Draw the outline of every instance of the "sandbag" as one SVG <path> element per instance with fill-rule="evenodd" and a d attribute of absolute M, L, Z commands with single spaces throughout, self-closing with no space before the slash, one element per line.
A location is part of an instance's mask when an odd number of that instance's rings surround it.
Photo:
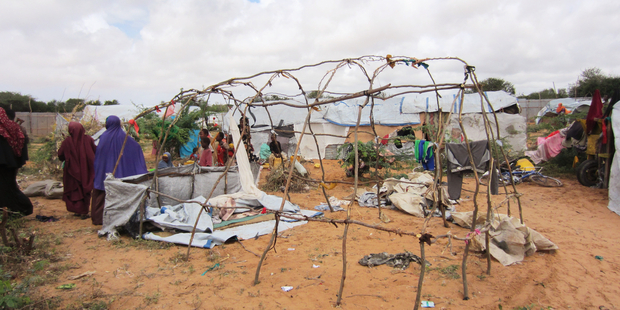
<path fill-rule="evenodd" d="M 558 246 L 534 230 L 520 223 L 519 219 L 505 216 L 499 221 L 494 220 L 492 226 L 490 233 L 493 236 L 490 243 L 489 250 L 490 254 L 501 263 L 506 266 L 523 261 L 524 257 L 532 255 L 538 251 L 558 250 Z M 475 236 L 472 240 L 471 249 L 480 252 L 486 250 L 485 241 L 485 234 Z"/>
<path fill-rule="evenodd" d="M 389 198 L 394 206 L 403 211 L 409 214 L 413 215 L 417 217 L 424 218 L 424 210 L 421 204 L 426 200 L 422 196 L 409 193 L 395 193 L 391 195 L 390 194 Z"/>
<path fill-rule="evenodd" d="M 63 192 L 63 187 L 62 183 L 54 180 L 45 180 L 43 181 L 36 182 L 27 187 L 23 192 L 27 197 L 43 196 L 49 199 L 58 199 L 62 198 Z"/>

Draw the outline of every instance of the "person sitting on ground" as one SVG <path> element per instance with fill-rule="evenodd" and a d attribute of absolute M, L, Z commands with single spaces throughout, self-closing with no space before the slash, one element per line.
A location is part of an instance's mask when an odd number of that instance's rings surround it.
<path fill-rule="evenodd" d="M 68 131 L 70 136 L 63 141 L 58 151 L 58 159 L 65 162 L 63 172 L 63 194 L 62 199 L 66 204 L 67 211 L 72 212 L 83 219 L 89 218 L 89 212 L 95 172 L 94 171 L 94 163 L 96 150 L 96 146 L 93 139 L 85 133 L 84 127 L 79 122 L 70 122 L 68 126 Z"/>
<path fill-rule="evenodd" d="M 277 137 L 275 133 L 272 133 L 271 137 L 271 141 L 269 145 L 271 153 L 268 160 L 269 162 L 269 167 L 272 168 L 274 167 L 274 163 L 276 158 L 277 158 L 281 159 L 286 158 L 286 153 L 283 152 L 282 149 L 281 145 L 279 141 L 277 141 Z"/>
<path fill-rule="evenodd" d="M 203 151 L 200 157 L 199 165 L 202 166 L 209 167 L 213 166 L 213 160 L 212 155 L 213 155 L 210 149 L 209 148 L 210 143 L 210 139 L 206 136 L 201 139 L 201 144 Z"/>
<path fill-rule="evenodd" d="M 162 160 L 158 163 L 158 167 L 156 168 L 161 169 L 166 168 L 173 167 L 173 164 L 171 158 L 170 158 L 171 156 L 169 152 L 165 152 L 162 156 Z"/>
<path fill-rule="evenodd" d="M 189 160 L 198 161 L 200 157 L 199 149 L 198 147 L 194 147 L 192 153 L 189 157 Z"/>

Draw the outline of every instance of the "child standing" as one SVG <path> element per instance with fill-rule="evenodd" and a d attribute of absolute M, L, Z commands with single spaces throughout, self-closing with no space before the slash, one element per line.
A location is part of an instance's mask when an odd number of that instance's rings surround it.
<path fill-rule="evenodd" d="M 200 157 L 199 165 L 208 167 L 213 166 L 213 162 L 212 158 L 213 154 L 209 148 L 210 143 L 210 139 L 208 137 L 205 137 L 201 138 L 201 145 L 203 149 L 203 151 Z"/>

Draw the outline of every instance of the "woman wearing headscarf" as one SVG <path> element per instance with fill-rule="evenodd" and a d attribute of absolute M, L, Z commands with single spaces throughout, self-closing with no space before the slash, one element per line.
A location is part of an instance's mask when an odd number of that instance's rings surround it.
<path fill-rule="evenodd" d="M 18 124 L 9 119 L 4 109 L 0 107 L 0 207 L 6 207 L 11 211 L 20 213 L 25 216 L 33 213 L 33 206 L 30 200 L 19 189 L 16 179 L 18 169 L 26 163 L 27 157 L 27 146 L 25 142 L 25 137 Z"/>
<path fill-rule="evenodd" d="M 62 199 L 66 202 L 67 211 L 72 212 L 84 219 L 88 218 L 89 209 L 91 200 L 91 192 L 93 188 L 94 174 L 94 164 L 96 148 L 94 141 L 90 136 L 86 135 L 84 127 L 79 122 L 70 122 L 68 126 L 68 131 L 70 136 L 63 141 L 58 152 L 59 159 L 64 162 L 63 179 L 64 191 Z"/>
<path fill-rule="evenodd" d="M 173 164 L 171 159 L 171 155 L 169 152 L 165 152 L 162 156 L 162 158 L 159 162 L 158 165 L 158 169 L 162 169 L 166 168 L 173 167 Z"/>
<path fill-rule="evenodd" d="M 94 165 L 95 175 L 92 196 L 92 206 L 91 215 L 93 224 L 98 225 L 102 225 L 105 199 L 105 192 L 104 181 L 108 172 L 112 174 L 125 139 L 126 133 L 122 130 L 120 119 L 116 116 L 109 116 L 106 120 L 106 131 L 100 136 L 98 146 L 96 150 Z M 140 174 L 145 174 L 147 170 L 143 152 L 140 146 L 130 135 L 127 139 L 123 153 L 115 173 L 113 177 L 120 178 Z"/>

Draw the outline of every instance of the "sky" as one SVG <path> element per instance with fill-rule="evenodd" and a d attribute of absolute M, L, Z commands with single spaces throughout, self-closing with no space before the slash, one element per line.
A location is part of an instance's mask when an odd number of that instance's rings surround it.
<path fill-rule="evenodd" d="M 605 75 L 620 75 L 620 1 L 534 0 L 517 1 L 491 0 L 380 1 L 296 0 L 128 0 L 122 1 L 44 0 L 20 1 L 0 0 L 0 91 L 17 92 L 44 101 L 80 98 L 105 101 L 115 99 L 124 104 L 152 105 L 172 99 L 181 89 L 202 88 L 234 77 L 249 76 L 259 72 L 298 67 L 323 61 L 358 57 L 365 55 L 397 55 L 419 58 L 452 56 L 461 58 L 475 67 L 479 79 L 497 77 L 513 83 L 518 94 L 527 94 L 549 88 L 568 88 L 586 68 L 599 67 Z M 463 77 L 462 66 L 431 66 L 432 73 L 456 82 Z M 333 84 L 348 84 L 352 90 L 356 84 L 341 76 Z M 310 76 L 322 76 L 326 69 L 317 69 Z M 380 83 L 390 82 L 388 77 Z"/>

